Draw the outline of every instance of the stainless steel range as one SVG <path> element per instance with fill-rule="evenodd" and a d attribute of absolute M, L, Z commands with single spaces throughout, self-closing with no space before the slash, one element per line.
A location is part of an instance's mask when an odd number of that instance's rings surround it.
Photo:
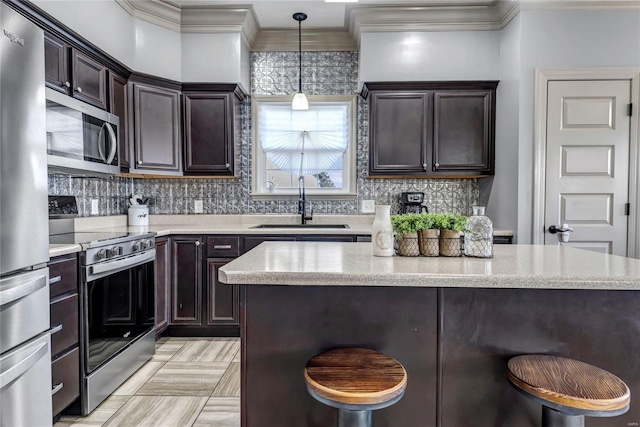
<path fill-rule="evenodd" d="M 82 377 L 80 409 L 83 416 L 90 413 L 131 375 L 153 356 L 155 349 L 154 313 L 155 309 L 154 284 L 155 233 L 144 232 L 138 233 L 122 232 L 88 233 L 76 232 L 50 236 L 50 243 L 79 243 L 83 249 L 80 258 L 82 282 L 79 290 L 81 303 L 81 369 Z"/>

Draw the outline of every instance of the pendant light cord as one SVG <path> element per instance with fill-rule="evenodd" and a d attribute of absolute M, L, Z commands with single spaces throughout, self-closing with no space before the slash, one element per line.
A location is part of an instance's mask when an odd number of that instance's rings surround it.
<path fill-rule="evenodd" d="M 301 46 L 301 20 L 298 21 L 299 25 L 299 93 L 302 93 L 302 67 Z"/>

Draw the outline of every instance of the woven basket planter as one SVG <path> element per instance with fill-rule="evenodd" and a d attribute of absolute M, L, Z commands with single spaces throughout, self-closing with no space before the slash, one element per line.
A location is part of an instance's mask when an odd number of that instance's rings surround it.
<path fill-rule="evenodd" d="M 429 229 L 425 230 L 420 230 L 418 233 L 418 240 L 420 252 L 421 255 L 431 257 L 439 255 L 439 230 L 435 229 Z"/>
<path fill-rule="evenodd" d="M 419 256 L 420 252 L 417 233 L 411 233 L 405 234 L 402 238 L 398 240 L 398 255 L 403 256 Z"/>
<path fill-rule="evenodd" d="M 440 241 L 439 247 L 441 256 L 456 257 L 462 256 L 463 250 L 462 252 L 461 236 L 461 232 L 457 231 L 449 230 L 440 230 Z"/>

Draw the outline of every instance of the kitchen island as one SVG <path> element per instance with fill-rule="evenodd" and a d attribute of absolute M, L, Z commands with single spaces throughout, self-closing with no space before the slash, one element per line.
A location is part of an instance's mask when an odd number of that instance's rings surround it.
<path fill-rule="evenodd" d="M 405 396 L 396 404 L 373 414 L 375 427 L 498 427 L 539 427 L 541 407 L 516 393 L 507 380 L 506 361 L 517 354 L 542 353 L 571 357 L 596 365 L 621 377 L 631 389 L 632 401 L 630 412 L 617 418 L 587 419 L 587 426 L 625 426 L 640 422 L 640 405 L 632 403 L 640 388 L 640 261 L 564 247 L 515 245 L 495 246 L 494 259 L 444 258 L 372 257 L 370 243 L 271 242 L 262 244 L 220 269 L 221 282 L 241 285 L 242 369 L 242 426 L 315 427 L 335 425 L 335 411 L 315 401 L 306 391 L 302 372 L 308 358 L 333 347 L 363 346 L 388 354 L 406 366 L 409 381 Z"/>

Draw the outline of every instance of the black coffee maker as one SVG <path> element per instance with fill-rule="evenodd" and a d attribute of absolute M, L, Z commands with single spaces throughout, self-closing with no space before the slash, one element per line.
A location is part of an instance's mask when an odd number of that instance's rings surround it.
<path fill-rule="evenodd" d="M 416 213 L 428 212 L 428 208 L 424 203 L 424 193 L 420 192 L 402 192 L 401 197 L 402 213 L 407 213 L 411 212 Z"/>

